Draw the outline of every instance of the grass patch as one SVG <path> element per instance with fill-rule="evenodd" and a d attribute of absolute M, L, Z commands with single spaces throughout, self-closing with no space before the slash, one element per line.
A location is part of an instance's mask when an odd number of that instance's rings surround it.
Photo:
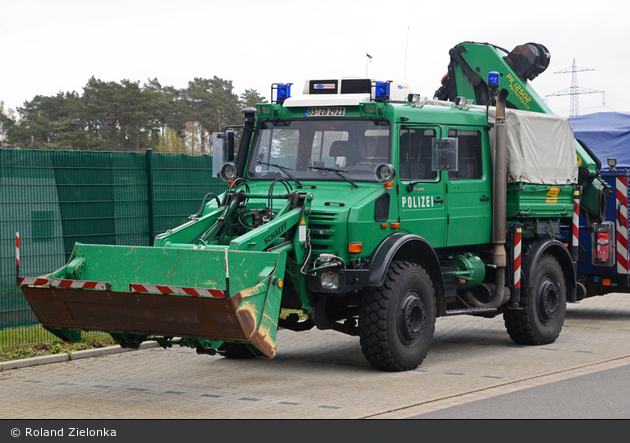
<path fill-rule="evenodd" d="M 71 354 L 77 351 L 100 348 L 108 346 L 112 346 L 116 344 L 108 334 L 83 338 L 80 343 L 69 343 L 58 341 L 0 349 L 0 362 L 16 360 L 40 356 L 59 354 Z"/>
<path fill-rule="evenodd" d="M 40 325 L 34 325 L 36 326 L 31 326 L 11 328 L 0 330 L 0 349 L 36 344 L 40 344 L 59 341 L 59 338 L 47 331 Z M 90 332 L 82 331 L 82 338 L 89 338 L 102 335 L 105 333 L 99 332 Z"/>

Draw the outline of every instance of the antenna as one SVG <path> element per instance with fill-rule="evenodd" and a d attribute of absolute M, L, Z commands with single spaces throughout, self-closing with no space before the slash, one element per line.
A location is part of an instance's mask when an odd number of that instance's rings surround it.
<path fill-rule="evenodd" d="M 560 96 L 569 95 L 571 96 L 570 103 L 570 117 L 574 117 L 579 116 L 579 94 L 602 93 L 602 103 L 605 107 L 605 91 L 601 91 L 592 89 L 578 87 L 577 76 L 577 72 L 590 71 L 595 70 L 590 68 L 577 67 L 574 58 L 572 68 L 567 68 L 556 72 L 553 74 L 566 73 L 572 73 L 571 87 L 545 96 L 545 98 L 552 96 Z"/>
<path fill-rule="evenodd" d="M 370 62 L 370 64 L 373 57 L 367 53 L 366 54 L 366 79 L 369 78 L 368 75 L 368 62 Z"/>

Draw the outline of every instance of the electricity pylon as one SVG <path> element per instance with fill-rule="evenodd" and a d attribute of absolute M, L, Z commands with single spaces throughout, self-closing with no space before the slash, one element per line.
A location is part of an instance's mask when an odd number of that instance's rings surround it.
<path fill-rule="evenodd" d="M 595 70 L 590 68 L 577 67 L 574 58 L 572 68 L 568 68 L 555 72 L 555 74 L 566 73 L 572 73 L 571 83 L 571 87 L 545 96 L 545 98 L 552 96 L 559 96 L 570 95 L 570 117 L 574 117 L 579 116 L 579 94 L 602 93 L 602 103 L 605 107 L 605 91 L 601 91 L 592 89 L 578 87 L 577 76 L 577 72 L 590 71 Z"/>

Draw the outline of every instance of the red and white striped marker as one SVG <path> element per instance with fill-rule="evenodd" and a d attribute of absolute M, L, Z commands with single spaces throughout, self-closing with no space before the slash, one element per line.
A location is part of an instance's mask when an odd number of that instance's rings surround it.
<path fill-rule="evenodd" d="M 106 282 L 85 281 L 64 279 L 51 279 L 32 277 L 19 277 L 20 285 L 44 286 L 77 289 L 86 289 L 107 290 L 111 290 L 111 285 Z"/>
<path fill-rule="evenodd" d="M 166 294 L 187 295 L 194 296 L 201 296 L 219 298 L 225 298 L 225 294 L 223 290 L 199 288 L 180 287 L 159 285 L 152 285 L 130 284 L 130 290 L 133 292 Z"/>
<path fill-rule="evenodd" d="M 16 278 L 18 286 L 20 285 L 20 276 L 19 278 L 20 270 L 20 256 L 19 251 L 20 247 L 19 242 L 19 232 L 16 232 Z"/>
<path fill-rule="evenodd" d="M 520 291 L 521 283 L 521 260 L 522 238 L 522 228 L 518 227 L 514 236 L 514 288 L 518 288 Z"/>
<path fill-rule="evenodd" d="M 627 227 L 628 223 L 628 177 L 616 177 L 616 196 L 617 218 L 616 222 L 617 234 L 617 272 L 620 274 L 628 274 L 628 231 Z"/>
<path fill-rule="evenodd" d="M 572 260 L 576 263 L 578 259 L 579 239 L 579 216 L 580 194 L 580 190 L 574 190 L 574 207 L 572 219 L 572 235 L 571 250 Z"/>

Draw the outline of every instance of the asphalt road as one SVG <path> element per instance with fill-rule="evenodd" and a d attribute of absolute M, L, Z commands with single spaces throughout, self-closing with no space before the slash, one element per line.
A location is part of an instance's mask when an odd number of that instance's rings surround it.
<path fill-rule="evenodd" d="M 414 419 L 563 419 L 630 419 L 630 364 L 616 368 L 599 371 L 586 375 L 578 376 L 507 394 L 500 395 L 447 408 L 428 413 L 407 417 Z"/>
<path fill-rule="evenodd" d="M 374 370 L 363 358 L 358 338 L 331 331 L 314 330 L 301 332 L 279 330 L 277 356 L 274 360 L 230 360 L 218 356 L 198 355 L 189 348 L 156 348 L 0 371 L 0 419 L 66 419 L 70 416 L 74 419 L 147 419 L 151 418 L 228 419 L 466 419 L 557 418 L 630 419 L 630 388 L 626 381 L 630 372 L 630 294 L 611 294 L 569 305 L 563 332 L 554 344 L 543 346 L 518 346 L 509 339 L 501 317 L 490 319 L 462 316 L 438 319 L 435 336 L 429 355 L 417 370 L 399 373 L 387 373 Z"/>

